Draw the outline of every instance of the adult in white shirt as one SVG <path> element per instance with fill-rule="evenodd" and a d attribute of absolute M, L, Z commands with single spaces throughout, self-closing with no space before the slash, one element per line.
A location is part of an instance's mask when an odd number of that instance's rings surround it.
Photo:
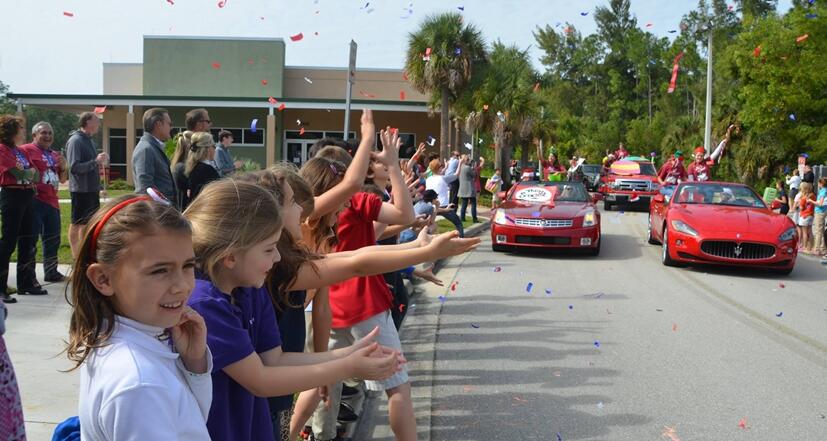
<path fill-rule="evenodd" d="M 426 190 L 433 190 L 437 195 L 437 200 L 441 208 L 440 213 L 443 217 L 453 223 L 460 235 L 460 237 L 464 237 L 464 229 L 461 221 L 456 213 L 456 205 L 450 202 L 451 183 L 457 182 L 461 168 L 464 163 L 461 159 L 453 174 L 444 174 L 446 169 L 442 167 L 439 159 L 434 159 L 429 164 L 429 169 L 432 175 L 426 179 Z"/>
<path fill-rule="evenodd" d="M 799 175 L 799 171 L 797 168 L 793 170 L 793 176 L 786 176 L 786 184 L 790 187 L 789 198 L 792 199 L 796 199 L 802 180 Z"/>
<path fill-rule="evenodd" d="M 210 440 L 206 424 L 212 398 L 212 355 L 207 352 L 208 368 L 205 373 L 198 374 L 187 371 L 178 354 L 171 350 L 163 328 L 148 325 L 120 316 L 116 316 L 116 325 L 107 345 L 93 352 L 81 367 L 79 410 L 81 439 L 98 441 L 109 440 Z"/>

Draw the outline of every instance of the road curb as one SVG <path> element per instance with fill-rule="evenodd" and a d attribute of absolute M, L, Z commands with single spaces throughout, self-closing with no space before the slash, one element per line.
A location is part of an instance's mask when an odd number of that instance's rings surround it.
<path fill-rule="evenodd" d="M 417 439 L 421 441 L 431 441 L 431 411 L 436 339 L 442 303 L 437 298 L 444 295 L 454 281 L 457 271 L 469 255 L 465 254 L 435 262 L 434 268 L 446 285 L 442 287 L 430 284 L 418 284 L 416 294 L 411 297 L 411 305 L 399 331 L 404 353 L 417 354 L 408 359 L 408 371 L 411 377 L 412 397 L 417 423 Z M 369 392 L 364 400 L 362 412 L 358 420 L 346 434 L 354 440 L 395 440 L 394 436 L 388 423 L 387 401 L 382 392 Z M 465 232 L 467 238 L 479 235 L 489 227 L 489 222 L 471 225 Z"/>

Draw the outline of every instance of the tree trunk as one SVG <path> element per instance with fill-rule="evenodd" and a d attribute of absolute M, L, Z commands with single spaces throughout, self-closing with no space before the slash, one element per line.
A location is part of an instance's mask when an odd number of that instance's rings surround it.
<path fill-rule="evenodd" d="M 523 145 L 519 148 L 521 148 L 521 162 L 523 167 L 525 167 L 529 166 L 529 154 L 530 150 L 528 146 L 527 145 Z"/>
<path fill-rule="evenodd" d="M 441 112 L 440 117 L 441 121 L 440 134 L 440 150 L 442 158 L 448 158 L 450 154 L 449 147 L 449 126 L 450 122 L 449 105 L 449 96 L 450 92 L 447 86 L 443 86 L 441 93 Z"/>
<path fill-rule="evenodd" d="M 454 120 L 454 132 L 455 136 L 452 145 L 453 149 L 459 151 L 461 154 L 466 152 L 461 149 L 461 136 L 460 125 L 460 121 L 458 118 Z"/>

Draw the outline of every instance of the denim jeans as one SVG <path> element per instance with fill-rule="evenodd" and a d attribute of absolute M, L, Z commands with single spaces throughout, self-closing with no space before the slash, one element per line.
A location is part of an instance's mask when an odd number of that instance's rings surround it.
<path fill-rule="evenodd" d="M 33 203 L 33 222 L 35 238 L 34 249 L 33 254 L 36 254 L 37 241 L 42 239 L 43 245 L 43 265 L 45 274 L 57 270 L 58 259 L 57 255 L 61 240 L 61 227 L 60 210 L 44 202 L 35 199 Z"/>
<path fill-rule="evenodd" d="M 459 217 L 455 211 L 447 211 L 443 213 L 440 213 L 442 216 L 453 224 L 458 232 L 460 237 L 464 237 L 464 229 Z"/>
<path fill-rule="evenodd" d="M 460 218 L 464 222 L 466 218 L 466 211 L 470 201 L 472 219 L 475 223 L 478 221 L 477 212 L 477 202 L 476 197 L 462 197 L 461 202 Z"/>

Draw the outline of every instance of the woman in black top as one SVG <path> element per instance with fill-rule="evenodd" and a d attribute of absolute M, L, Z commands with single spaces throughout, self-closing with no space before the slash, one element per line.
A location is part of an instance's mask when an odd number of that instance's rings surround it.
<path fill-rule="evenodd" d="M 216 151 L 216 147 L 211 134 L 206 132 L 195 132 L 190 139 L 190 148 L 184 168 L 184 174 L 188 187 L 188 193 L 182 209 L 186 209 L 187 205 L 198 196 L 202 189 L 210 182 L 220 179 L 220 175 L 212 164 Z"/>
<path fill-rule="evenodd" d="M 193 132 L 189 131 L 185 131 L 175 135 L 175 141 L 176 147 L 170 165 L 175 186 L 177 191 L 175 203 L 177 208 L 182 211 L 188 204 L 188 180 L 184 173 L 185 164 L 189 150 Z"/>
<path fill-rule="evenodd" d="M 776 187 L 778 191 L 778 195 L 775 201 L 779 203 L 780 213 L 786 215 L 789 211 L 789 199 L 782 180 L 778 180 L 776 183 Z"/>

